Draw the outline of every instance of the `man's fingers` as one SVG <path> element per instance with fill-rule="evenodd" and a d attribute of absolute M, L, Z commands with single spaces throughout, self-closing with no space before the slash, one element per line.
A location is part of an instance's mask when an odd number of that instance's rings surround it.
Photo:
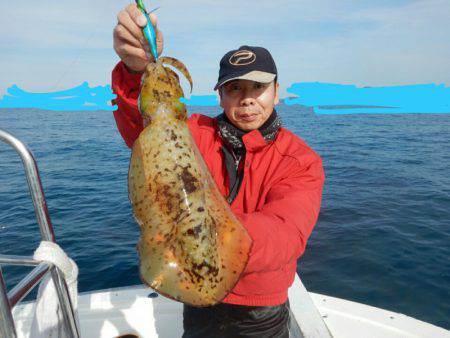
<path fill-rule="evenodd" d="M 121 59 L 130 70 L 140 71 L 144 70 L 147 64 L 153 60 L 153 57 L 147 40 L 144 36 L 142 29 L 147 23 L 145 16 L 137 7 L 135 3 L 131 3 L 120 12 L 117 17 L 118 23 L 114 29 L 113 34 L 114 49 Z M 157 51 L 159 56 L 162 52 L 163 46 L 163 37 L 162 32 L 157 29 L 157 18 L 155 14 L 151 13 L 149 16 L 151 24 L 154 26 L 156 34 Z"/>
<path fill-rule="evenodd" d="M 144 28 L 147 24 L 147 19 L 137 7 L 135 3 L 128 5 L 125 9 L 127 13 L 128 13 L 130 17 L 140 28 Z M 157 18 L 155 14 L 152 12 L 149 16 L 152 25 L 156 28 L 157 26 Z"/>
<path fill-rule="evenodd" d="M 154 28 L 155 27 L 156 29 L 157 25 L 157 18 L 155 14 L 154 13 L 150 13 L 152 14 L 149 14 L 149 17 L 151 22 Z"/>
<path fill-rule="evenodd" d="M 122 56 L 123 59 L 128 59 L 137 58 L 141 60 L 139 61 L 144 61 L 148 62 L 152 58 L 150 53 L 141 48 L 135 47 L 131 45 L 124 43 L 120 43 L 115 46 L 114 46 L 117 53 Z"/>
<path fill-rule="evenodd" d="M 119 13 L 117 17 L 118 21 L 118 23 L 126 28 L 134 37 L 135 38 L 142 43 L 146 42 L 145 41 L 144 36 L 142 32 L 142 30 L 130 16 L 129 12 L 125 10 L 120 12 Z"/>
<path fill-rule="evenodd" d="M 146 18 L 142 13 L 137 7 L 138 6 L 134 3 L 132 4 L 131 4 L 126 7 L 126 11 L 130 14 L 130 16 L 136 23 L 138 25 L 142 28 L 146 26 L 147 22 Z M 149 16 L 151 22 L 154 28 L 157 26 L 157 17 L 154 13 L 150 13 Z"/>
<path fill-rule="evenodd" d="M 134 46 L 135 47 L 141 47 L 142 43 L 132 35 L 132 33 L 124 26 L 120 24 L 118 24 L 114 29 L 114 38 L 125 42 Z"/>
<path fill-rule="evenodd" d="M 126 10 L 131 18 L 136 24 L 137 25 L 142 28 L 146 26 L 147 22 L 146 18 L 145 17 L 142 13 L 137 7 L 135 3 L 128 5 L 125 10 Z"/>
<path fill-rule="evenodd" d="M 163 50 L 163 36 L 162 32 L 158 29 L 156 29 L 156 38 L 157 48 L 158 56 L 161 55 L 161 54 Z"/>

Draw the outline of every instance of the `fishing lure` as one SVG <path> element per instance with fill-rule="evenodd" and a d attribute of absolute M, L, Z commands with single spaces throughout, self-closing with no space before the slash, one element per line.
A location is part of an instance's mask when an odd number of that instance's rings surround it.
<path fill-rule="evenodd" d="M 157 47 L 156 38 L 156 33 L 154 28 L 150 20 L 149 13 L 146 11 L 145 6 L 142 0 L 135 0 L 138 8 L 143 14 L 146 17 L 147 21 L 147 25 L 143 28 L 143 32 L 149 43 L 151 50 L 153 56 L 155 61 L 158 59 Z"/>

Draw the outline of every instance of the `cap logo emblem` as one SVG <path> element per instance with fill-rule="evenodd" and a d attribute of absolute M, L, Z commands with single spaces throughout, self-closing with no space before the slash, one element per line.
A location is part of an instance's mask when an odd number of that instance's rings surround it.
<path fill-rule="evenodd" d="M 256 56 L 253 52 L 246 50 L 236 51 L 233 55 L 232 54 L 229 60 L 229 63 L 235 66 L 240 66 L 247 65 L 252 63 L 256 60 Z"/>

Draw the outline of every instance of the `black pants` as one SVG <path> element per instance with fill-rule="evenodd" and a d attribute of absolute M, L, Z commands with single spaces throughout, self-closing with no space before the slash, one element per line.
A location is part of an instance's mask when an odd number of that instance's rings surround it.
<path fill-rule="evenodd" d="M 183 338 L 236 338 L 241 337 L 270 338 L 302 338 L 301 333 L 289 307 L 289 300 L 287 302 L 278 306 L 258 306 L 254 307 L 229 304 L 222 303 L 214 306 L 206 307 L 195 307 L 184 305 L 183 318 L 183 323 L 184 331 Z"/>

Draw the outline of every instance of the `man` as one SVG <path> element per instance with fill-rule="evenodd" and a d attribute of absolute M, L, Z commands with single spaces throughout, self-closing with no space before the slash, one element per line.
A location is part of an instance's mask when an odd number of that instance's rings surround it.
<path fill-rule="evenodd" d="M 215 118 L 194 114 L 188 119 L 188 125 L 195 141 L 219 189 L 230 204 L 232 210 L 242 223 L 254 241 L 248 263 L 239 281 L 231 292 L 219 305 L 201 308 L 184 306 L 184 337 L 295 337 L 295 321 L 290 314 L 287 291 L 295 276 L 297 259 L 304 251 L 307 240 L 317 220 L 320 207 L 324 176 L 321 158 L 302 140 L 281 126 L 281 121 L 274 107 L 279 102 L 276 66 L 269 52 L 261 47 L 244 46 L 225 54 L 220 63 L 219 79 L 216 85 L 224 113 Z M 112 86 L 117 96 L 115 103 L 118 107 L 114 114 L 118 128 L 127 145 L 131 147 L 143 128 L 143 122 L 137 108 L 141 72 L 151 60 L 150 50 L 140 30 L 147 22 L 134 5 L 130 5 L 118 14 L 118 23 L 114 31 L 114 47 L 122 61 L 113 69 Z M 162 51 L 162 33 L 157 30 L 158 53 Z M 152 23 L 156 28 L 156 17 L 152 15 Z"/>

